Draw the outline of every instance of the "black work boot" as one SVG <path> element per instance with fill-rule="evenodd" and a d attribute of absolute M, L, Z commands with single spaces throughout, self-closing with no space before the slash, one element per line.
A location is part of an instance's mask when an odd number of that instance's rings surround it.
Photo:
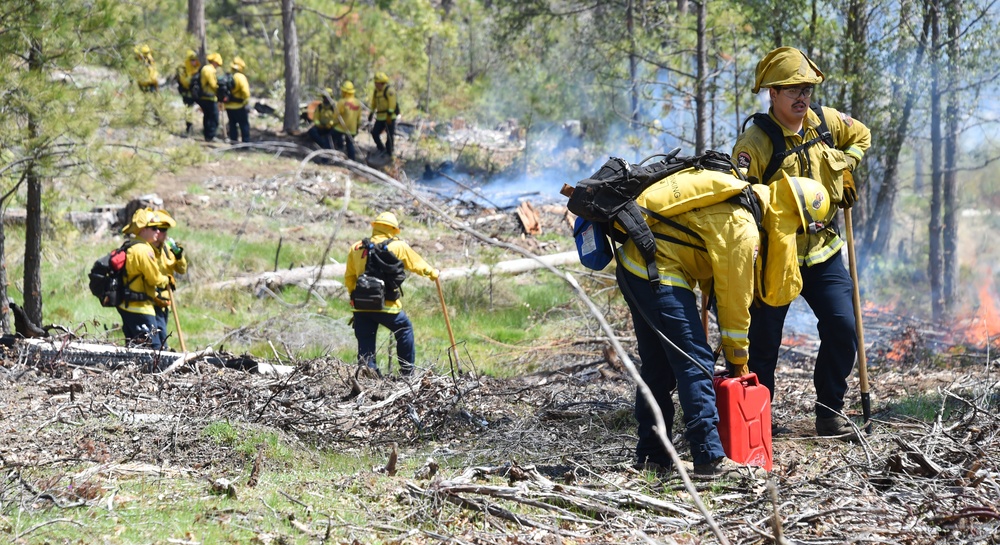
<path fill-rule="evenodd" d="M 636 461 L 633 465 L 633 469 L 642 472 L 652 472 L 659 476 L 668 476 L 672 471 L 672 463 L 670 459 L 661 456 L 641 454 L 637 454 Z"/>
<path fill-rule="evenodd" d="M 816 427 L 817 435 L 823 437 L 835 438 L 847 442 L 861 442 L 857 429 L 844 418 L 837 416 L 831 417 L 816 417 Z"/>

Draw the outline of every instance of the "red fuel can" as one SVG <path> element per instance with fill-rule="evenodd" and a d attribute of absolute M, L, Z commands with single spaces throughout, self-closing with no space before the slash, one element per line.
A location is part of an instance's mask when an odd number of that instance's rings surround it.
<path fill-rule="evenodd" d="M 759 383 L 756 374 L 752 373 L 736 378 L 730 378 L 723 373 L 719 373 L 714 376 L 713 383 L 717 398 L 717 406 L 720 422 L 718 427 L 725 453 L 730 459 L 741 464 L 762 467 L 768 471 L 772 470 L 772 450 L 770 394 L 767 388 Z"/>

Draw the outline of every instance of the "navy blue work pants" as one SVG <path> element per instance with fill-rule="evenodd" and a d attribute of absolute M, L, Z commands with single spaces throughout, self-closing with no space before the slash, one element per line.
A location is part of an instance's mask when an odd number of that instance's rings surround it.
<path fill-rule="evenodd" d="M 168 325 L 169 315 L 169 309 L 166 307 L 156 307 L 155 312 L 157 335 L 162 350 L 167 350 Z"/>
<path fill-rule="evenodd" d="M 154 350 L 161 350 L 162 344 L 157 329 L 157 323 L 156 316 L 130 312 L 117 308 L 123 324 L 123 331 L 127 344 L 132 347 L 139 347 L 150 348 Z"/>
<path fill-rule="evenodd" d="M 244 105 L 244 107 L 235 109 L 226 109 L 227 116 L 228 134 L 230 143 L 235 143 L 239 141 L 240 132 L 242 135 L 242 142 L 246 143 L 250 142 L 248 110 Z"/>
<path fill-rule="evenodd" d="M 389 156 L 393 155 L 396 122 L 393 120 L 376 120 L 371 130 L 371 134 L 378 150 L 379 151 L 385 151 Z M 386 141 L 384 145 L 381 140 L 381 133 L 386 132 Z"/>
<path fill-rule="evenodd" d="M 800 267 L 803 283 L 802 295 L 818 319 L 818 334 L 821 342 L 814 369 L 814 384 L 817 402 L 815 409 L 817 417 L 828 418 L 843 409 L 848 379 L 853 369 L 857 352 L 857 337 L 853 301 L 853 282 L 839 254 L 824 262 L 808 267 Z M 789 306 L 773 307 L 755 301 L 751 308 L 749 371 L 756 373 L 761 384 L 768 388 L 774 398 L 775 372 L 781 343 L 783 326 Z"/>
<path fill-rule="evenodd" d="M 332 149 L 331 136 L 333 129 L 322 129 L 319 127 L 314 125 L 308 132 L 309 137 L 322 149 Z"/>
<path fill-rule="evenodd" d="M 395 337 L 400 371 L 404 375 L 412 373 L 414 368 L 415 352 L 414 335 L 412 325 L 404 310 L 397 313 L 375 312 L 354 312 L 354 330 L 358 345 L 358 364 L 377 369 L 376 356 L 376 348 L 377 330 L 380 325 L 389 329 Z"/>
<path fill-rule="evenodd" d="M 356 152 L 353 137 L 345 133 L 335 130 L 331 133 L 334 149 L 341 150 L 346 147 L 346 154 L 350 160 L 355 161 L 356 159 Z"/>
<path fill-rule="evenodd" d="M 203 113 L 203 132 L 205 141 L 209 142 L 213 141 L 217 133 L 219 124 L 219 117 L 218 102 L 210 100 L 199 100 L 198 103 L 202 109 Z"/>
<path fill-rule="evenodd" d="M 675 410 L 671 394 L 673 389 L 677 389 L 685 427 L 684 434 L 690 445 L 694 465 L 708 464 L 725 455 L 718 429 L 719 418 L 716 405 L 716 399 L 711 376 L 714 358 L 703 329 L 695 296 L 690 290 L 659 284 L 655 285 L 628 272 L 622 267 L 618 267 L 617 274 L 632 316 L 641 364 L 640 376 L 652 391 L 667 426 L 666 435 L 672 440 L 672 426 Z M 634 415 L 638 423 L 638 439 L 636 450 L 638 462 L 648 461 L 670 468 L 671 462 L 666 450 L 653 432 L 654 419 L 650 408 L 637 389 Z M 681 350 L 701 364 L 705 371 L 662 339 L 657 330 Z"/>

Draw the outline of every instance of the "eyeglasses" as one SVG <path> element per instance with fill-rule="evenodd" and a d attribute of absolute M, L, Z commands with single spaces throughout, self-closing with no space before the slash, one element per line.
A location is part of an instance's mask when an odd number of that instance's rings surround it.
<path fill-rule="evenodd" d="M 787 98 L 791 99 L 804 98 L 809 98 L 813 95 L 814 87 L 812 86 L 806 86 L 802 87 L 776 87 L 776 90 Z"/>
<path fill-rule="evenodd" d="M 168 228 L 160 227 L 149 227 L 152 229 L 158 232 L 164 233 L 167 232 Z"/>

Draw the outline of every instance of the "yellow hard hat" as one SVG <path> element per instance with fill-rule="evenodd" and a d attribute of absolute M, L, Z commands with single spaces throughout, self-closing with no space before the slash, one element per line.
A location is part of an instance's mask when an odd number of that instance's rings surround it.
<path fill-rule="evenodd" d="M 245 70 L 246 64 L 244 60 L 240 56 L 235 56 L 231 64 L 231 69 L 235 71 L 239 71 L 241 72 Z"/>
<path fill-rule="evenodd" d="M 786 46 L 775 49 L 768 53 L 757 65 L 753 93 L 758 93 L 761 87 L 768 88 L 778 86 L 786 86 L 806 84 L 820 84 L 824 79 L 824 75 L 816 65 L 801 51 L 795 48 Z"/>
<path fill-rule="evenodd" d="M 139 47 L 139 52 L 143 55 L 148 55 L 152 52 L 149 46 L 145 44 L 144 44 Z"/>
<path fill-rule="evenodd" d="M 152 210 L 148 208 L 143 208 L 135 211 L 130 221 L 122 230 L 122 234 L 137 234 L 141 229 L 147 225 L 149 216 L 152 212 Z"/>
<path fill-rule="evenodd" d="M 351 81 L 345 81 L 342 85 L 340 89 L 342 93 L 348 93 L 353 94 L 355 91 L 355 87 Z"/>
<path fill-rule="evenodd" d="M 832 218 L 830 197 L 826 188 L 819 182 L 810 178 L 802 177 L 790 177 L 783 172 L 783 180 L 794 195 L 802 224 L 803 229 L 807 232 L 814 233 L 823 229 Z"/>
<path fill-rule="evenodd" d="M 168 212 L 162 209 L 157 209 L 159 210 L 152 211 L 147 221 L 146 226 L 150 227 L 167 228 L 172 228 L 176 226 L 176 221 L 172 218 Z"/>
<path fill-rule="evenodd" d="M 219 53 L 215 52 L 215 53 L 210 54 L 205 58 L 208 62 L 217 64 L 221 66 L 223 63 L 223 58 Z"/>
<path fill-rule="evenodd" d="M 373 227 L 377 225 L 387 226 L 399 232 L 399 224 L 397 219 L 395 215 L 391 212 L 381 212 L 375 219 L 372 223 Z"/>
<path fill-rule="evenodd" d="M 186 53 L 186 60 L 190 61 L 193 60 L 198 60 L 197 53 L 193 50 L 188 49 Z"/>
<path fill-rule="evenodd" d="M 176 226 L 176 221 L 171 217 L 169 213 L 162 209 L 154 210 L 147 207 L 135 211 L 129 224 L 122 229 L 123 234 L 138 234 L 144 227 L 153 227 L 167 229 Z"/>
<path fill-rule="evenodd" d="M 377 83 L 388 83 L 389 79 L 386 73 L 382 72 L 379 72 L 375 74 L 374 78 L 374 82 Z"/>

